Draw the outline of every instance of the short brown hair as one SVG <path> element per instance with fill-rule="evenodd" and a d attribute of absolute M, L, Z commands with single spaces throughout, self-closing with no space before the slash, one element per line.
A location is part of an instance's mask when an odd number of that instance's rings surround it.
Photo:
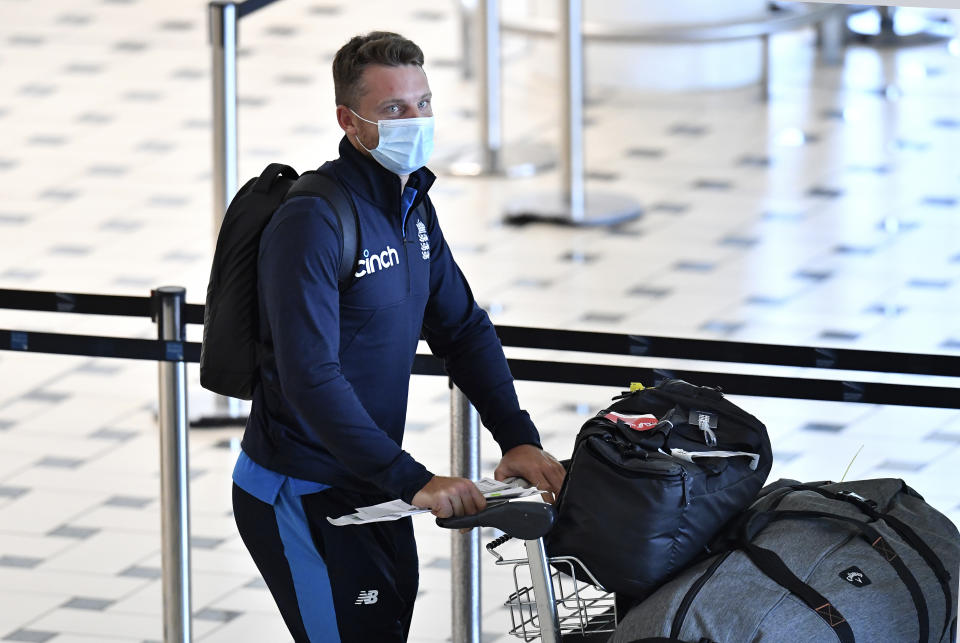
<path fill-rule="evenodd" d="M 396 33 L 381 31 L 376 31 L 363 35 L 355 36 L 337 52 L 332 64 L 336 104 L 354 108 L 363 92 L 361 85 L 362 74 L 366 66 L 375 64 L 393 67 L 407 65 L 416 65 L 422 67 L 424 62 L 423 52 L 415 43 Z"/>

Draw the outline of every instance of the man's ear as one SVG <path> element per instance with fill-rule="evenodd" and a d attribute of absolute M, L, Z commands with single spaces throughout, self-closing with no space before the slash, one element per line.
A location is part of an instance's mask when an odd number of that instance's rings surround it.
<path fill-rule="evenodd" d="M 342 105 L 338 105 L 336 111 L 338 124 L 347 135 L 355 136 L 357 133 L 357 128 L 354 120 L 354 116 L 348 107 Z"/>

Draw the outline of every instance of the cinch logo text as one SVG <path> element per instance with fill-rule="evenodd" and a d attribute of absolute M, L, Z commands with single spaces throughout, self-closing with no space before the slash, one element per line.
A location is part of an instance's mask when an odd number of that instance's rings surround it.
<path fill-rule="evenodd" d="M 371 254 L 369 250 L 363 250 L 363 257 L 358 260 L 358 269 L 354 276 L 358 278 L 392 267 L 399 264 L 399 253 L 388 245 L 385 250 L 377 254 Z"/>

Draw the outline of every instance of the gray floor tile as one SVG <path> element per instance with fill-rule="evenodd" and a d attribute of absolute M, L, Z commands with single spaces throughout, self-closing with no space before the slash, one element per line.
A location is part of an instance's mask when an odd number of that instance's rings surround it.
<path fill-rule="evenodd" d="M 29 557 L 23 556 L 0 555 L 0 567 L 12 567 L 32 569 L 44 561 L 42 558 Z"/>
<path fill-rule="evenodd" d="M 234 619 L 242 613 L 237 611 L 212 608 L 204 608 L 194 613 L 194 618 L 203 621 L 212 621 L 226 623 Z"/>
<path fill-rule="evenodd" d="M 25 643 L 46 643 L 55 637 L 60 633 L 39 630 L 23 629 L 19 629 L 6 635 L 3 639 L 5 641 L 13 641 Z"/>
<path fill-rule="evenodd" d="M 45 456 L 34 463 L 34 466 L 42 467 L 74 469 L 82 465 L 85 461 L 84 459 L 60 457 L 58 456 Z"/>
<path fill-rule="evenodd" d="M 97 611 L 103 611 L 116 601 L 98 598 L 74 597 L 60 606 L 63 608 L 84 610 Z"/>
<path fill-rule="evenodd" d="M 126 577 L 153 579 L 161 578 L 163 576 L 160 568 L 140 566 L 134 565 L 120 572 L 118 575 Z"/>
<path fill-rule="evenodd" d="M 116 507 L 131 508 L 143 508 L 152 503 L 154 499 L 149 497 L 145 498 L 140 497 L 122 496 L 113 496 L 105 501 L 104 505 Z"/>
<path fill-rule="evenodd" d="M 45 535 L 51 536 L 84 540 L 100 532 L 102 529 L 89 527 L 79 527 L 67 525 L 62 525 L 50 531 Z"/>

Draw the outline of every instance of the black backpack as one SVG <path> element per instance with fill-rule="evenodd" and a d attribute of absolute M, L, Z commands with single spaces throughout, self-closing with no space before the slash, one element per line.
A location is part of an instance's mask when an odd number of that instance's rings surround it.
<path fill-rule="evenodd" d="M 352 284 L 359 249 L 358 218 L 353 202 L 336 180 L 321 171 L 306 172 L 301 176 L 288 165 L 274 163 L 267 166 L 260 176 L 249 180 L 238 192 L 227 209 L 217 240 L 207 292 L 200 369 L 201 386 L 218 394 L 250 400 L 257 374 L 259 345 L 258 284 L 257 266 L 260 240 L 263 230 L 281 204 L 288 199 L 300 196 L 324 198 L 335 212 L 343 234 L 342 259 L 338 276 L 341 293 Z"/>
<path fill-rule="evenodd" d="M 545 542 L 550 556 L 572 556 L 580 559 L 604 588 L 628 599 L 642 599 L 701 555 L 717 532 L 755 499 L 773 465 L 767 429 L 760 421 L 725 398 L 719 390 L 672 379 L 652 387 L 621 394 L 611 406 L 587 421 L 578 434 L 568 472 L 557 501 L 558 520 Z"/>

